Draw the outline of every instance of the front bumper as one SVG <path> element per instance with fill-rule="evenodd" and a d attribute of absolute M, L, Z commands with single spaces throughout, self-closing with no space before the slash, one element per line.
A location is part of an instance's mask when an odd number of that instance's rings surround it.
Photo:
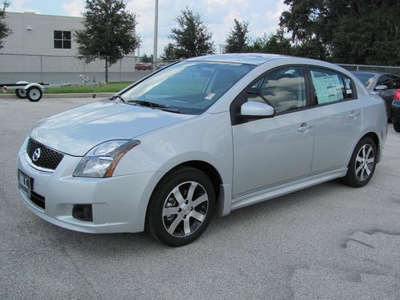
<path fill-rule="evenodd" d="M 26 175 L 34 179 L 32 189 L 33 193 L 42 197 L 45 202 L 45 208 L 40 207 L 31 200 L 24 191 L 19 190 L 24 205 L 32 212 L 44 220 L 61 227 L 80 232 L 95 233 L 140 232 L 144 230 L 145 218 L 148 200 L 153 190 L 150 186 L 150 182 L 162 176 L 153 172 L 127 175 L 108 178 L 93 178 L 71 177 L 81 158 L 66 155 L 53 173 L 40 171 L 32 167 L 26 160 L 24 145 L 18 155 L 17 167 Z M 72 213 L 74 205 L 91 205 L 93 213 L 93 221 L 82 221 L 73 217 Z"/>

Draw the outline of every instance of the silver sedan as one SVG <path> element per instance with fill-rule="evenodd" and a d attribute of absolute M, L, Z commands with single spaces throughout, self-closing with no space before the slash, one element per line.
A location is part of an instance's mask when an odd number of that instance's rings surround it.
<path fill-rule="evenodd" d="M 153 73 L 110 98 L 74 109 L 38 122 L 29 133 L 18 155 L 18 186 L 23 202 L 34 214 L 51 223 L 72 230 L 91 233 L 138 232 L 146 229 L 155 238 L 168 245 L 181 246 L 194 241 L 204 232 L 213 214 L 224 216 L 233 210 L 337 178 L 342 178 L 347 185 L 360 188 L 369 182 L 381 157 L 387 133 L 385 105 L 380 97 L 369 93 L 351 73 L 333 64 L 315 60 L 266 54 L 236 54 L 198 57 L 172 65 Z"/>

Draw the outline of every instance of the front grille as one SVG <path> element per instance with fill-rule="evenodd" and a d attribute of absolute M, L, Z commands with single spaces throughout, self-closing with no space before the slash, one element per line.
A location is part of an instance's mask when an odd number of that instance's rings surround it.
<path fill-rule="evenodd" d="M 64 156 L 63 154 L 51 149 L 36 141 L 32 139 L 29 139 L 26 150 L 27 154 L 31 161 L 33 165 L 42 168 L 46 169 L 55 170 L 63 158 Z"/>
<path fill-rule="evenodd" d="M 36 205 L 42 208 L 43 209 L 45 209 L 45 197 L 42 196 L 32 191 L 30 200 Z"/>

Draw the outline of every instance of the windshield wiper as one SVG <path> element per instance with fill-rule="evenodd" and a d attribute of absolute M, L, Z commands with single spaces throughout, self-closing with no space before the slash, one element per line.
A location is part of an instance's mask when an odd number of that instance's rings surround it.
<path fill-rule="evenodd" d="M 148 101 L 142 100 L 128 100 L 127 103 L 131 103 L 147 107 L 149 107 L 152 109 L 157 109 L 170 112 L 178 113 L 180 112 L 179 109 L 170 108 L 169 106 L 164 105 Z"/>
<path fill-rule="evenodd" d="M 109 100 L 113 100 L 118 98 L 119 99 L 123 102 L 126 103 L 126 101 L 121 95 L 117 94 L 118 95 L 114 95 L 109 98 Z"/>

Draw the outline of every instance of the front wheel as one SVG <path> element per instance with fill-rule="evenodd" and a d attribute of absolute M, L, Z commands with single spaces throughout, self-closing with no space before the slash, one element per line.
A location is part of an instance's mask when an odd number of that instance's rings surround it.
<path fill-rule="evenodd" d="M 374 141 L 371 138 L 367 137 L 361 140 L 357 145 L 354 151 L 351 159 L 349 164 L 347 173 L 343 180 L 345 184 L 354 187 L 363 187 L 369 182 L 372 177 L 375 170 L 376 165 L 377 161 L 377 147 Z"/>
<path fill-rule="evenodd" d="M 213 185 L 208 177 L 202 172 L 196 169 L 188 167 L 183 167 L 171 172 L 163 178 L 154 191 L 149 203 L 147 215 L 147 228 L 150 234 L 156 239 L 170 246 L 176 247 L 185 245 L 194 241 L 202 234 L 209 224 L 215 205 L 215 193 Z"/>
<path fill-rule="evenodd" d="M 27 91 L 27 96 L 28 100 L 32 102 L 36 102 L 40 100 L 42 97 L 42 90 L 38 87 L 37 87 L 33 86 L 35 87 L 30 87 Z"/>
<path fill-rule="evenodd" d="M 393 127 L 396 132 L 400 132 L 400 123 L 393 122 Z"/>

